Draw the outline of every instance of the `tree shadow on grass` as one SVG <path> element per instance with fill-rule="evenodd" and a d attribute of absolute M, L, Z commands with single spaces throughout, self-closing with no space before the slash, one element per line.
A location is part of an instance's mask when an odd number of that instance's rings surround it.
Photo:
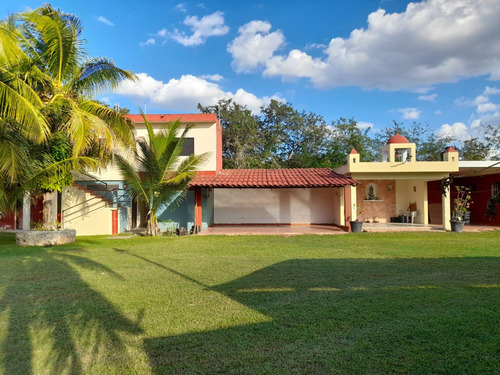
<path fill-rule="evenodd" d="M 4 373 L 29 375 L 41 371 L 54 374 L 64 373 L 79 374 L 93 367 L 96 362 L 105 363 L 110 372 L 119 372 L 112 369 L 128 364 L 129 360 L 121 334 L 137 335 L 142 332 L 138 322 L 131 321 L 117 310 L 115 306 L 99 293 L 92 289 L 80 276 L 75 267 L 81 268 L 112 276 L 116 282 L 122 278 L 106 266 L 74 253 L 82 254 L 83 250 L 76 248 L 66 248 L 62 251 L 50 249 L 18 248 L 19 254 L 25 253 L 8 282 L 0 301 L 0 312 L 8 314 L 8 326 L 2 350 Z"/>
<path fill-rule="evenodd" d="M 143 344 L 156 374 L 361 374 L 428 373 L 478 374 L 497 373 L 500 369 L 498 352 L 500 291 L 500 258 L 442 258 L 438 259 L 315 259 L 291 260 L 275 264 L 233 281 L 210 288 L 270 317 L 273 321 L 245 325 L 205 332 L 147 339 Z"/>

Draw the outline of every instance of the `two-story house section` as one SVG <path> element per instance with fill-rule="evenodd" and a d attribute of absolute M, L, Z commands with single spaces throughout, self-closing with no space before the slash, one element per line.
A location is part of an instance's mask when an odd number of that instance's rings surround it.
<path fill-rule="evenodd" d="M 60 195 L 54 194 L 51 217 L 60 219 L 64 228 L 77 230 L 78 235 L 95 234 L 115 234 L 146 226 L 147 211 L 136 199 L 128 194 L 127 185 L 117 167 L 112 163 L 108 168 L 97 173 L 93 172 L 75 175 L 75 183 L 71 186 L 64 189 Z M 162 124 L 178 120 L 182 123 L 180 131 L 188 124 L 194 124 L 193 128 L 188 132 L 182 155 L 207 153 L 207 157 L 204 162 L 199 168 L 199 175 L 216 175 L 222 168 L 222 131 L 216 116 L 212 114 L 152 114 L 145 116 L 155 129 L 160 129 Z M 195 190 L 189 190 L 180 204 L 174 203 L 159 214 L 159 225 L 164 231 L 168 227 L 184 227 L 189 230 L 194 226 L 195 204 Z M 203 189 L 197 194 L 204 209 L 201 228 L 213 224 L 213 197 L 207 189 Z M 133 121 L 136 140 L 143 138 L 147 140 L 147 130 L 142 116 L 138 114 L 133 114 L 128 117 Z M 131 150 L 119 149 L 120 154 L 132 160 L 133 154 Z"/>

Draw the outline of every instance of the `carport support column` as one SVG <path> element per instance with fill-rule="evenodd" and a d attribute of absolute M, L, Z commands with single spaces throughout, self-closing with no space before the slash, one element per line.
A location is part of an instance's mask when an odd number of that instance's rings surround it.
<path fill-rule="evenodd" d="M 450 204 L 451 200 L 450 195 L 450 186 L 445 186 L 444 189 L 442 196 L 442 216 L 443 226 L 446 231 L 451 231 L 451 227 L 450 218 L 451 220 Z"/>
<path fill-rule="evenodd" d="M 201 189 L 196 187 L 195 192 L 195 198 L 194 217 L 195 233 L 196 233 L 198 226 L 200 231 L 202 230 L 202 198 Z"/>
<path fill-rule="evenodd" d="M 351 205 L 350 207 L 351 219 L 349 220 L 353 221 L 356 221 L 358 217 L 357 216 L 357 203 L 356 190 L 356 186 L 349 186 L 350 196 L 351 199 L 350 200 Z M 350 209 L 346 207 L 346 210 Z"/>

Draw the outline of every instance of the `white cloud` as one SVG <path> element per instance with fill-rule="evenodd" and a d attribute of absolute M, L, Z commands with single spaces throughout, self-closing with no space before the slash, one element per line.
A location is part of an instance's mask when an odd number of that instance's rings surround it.
<path fill-rule="evenodd" d="M 500 21 L 500 0 L 429 0 L 407 4 L 406 11 L 399 13 L 387 13 L 382 8 L 369 15 L 366 28 L 353 30 L 348 38 L 334 37 L 325 50 L 326 58 L 314 58 L 299 50 L 292 50 L 288 55 L 271 57 L 266 64 L 265 75 L 286 78 L 308 77 L 316 87 L 324 88 L 338 86 L 358 86 L 368 89 L 398 90 L 403 89 L 413 90 L 446 82 L 456 82 L 465 77 L 489 75 L 490 79 L 500 79 L 500 66 L 498 58 L 500 47 Z M 294 68 L 297 61 L 301 63 L 304 70 Z"/>
<path fill-rule="evenodd" d="M 435 113 L 437 115 L 441 115 L 442 113 L 442 111 L 440 110 L 436 110 Z"/>
<path fill-rule="evenodd" d="M 327 46 L 326 44 L 318 43 L 309 43 L 303 48 L 307 50 L 314 49 L 323 49 L 327 48 Z"/>
<path fill-rule="evenodd" d="M 471 124 L 471 128 L 474 129 L 479 128 L 481 124 L 481 120 L 479 119 L 474 119 Z"/>
<path fill-rule="evenodd" d="M 136 82 L 130 81 L 122 81 L 115 91 L 118 94 L 128 96 L 137 102 L 142 104 L 145 100 L 157 107 L 161 107 L 168 111 L 180 112 L 184 111 L 197 112 L 197 104 L 200 103 L 205 106 L 216 104 L 219 99 L 227 98 L 231 98 L 240 104 L 245 105 L 254 112 L 258 112 L 261 106 L 267 103 L 272 99 L 283 100 L 278 94 L 270 96 L 259 97 L 240 88 L 235 92 L 224 91 L 217 83 L 210 82 L 202 78 L 191 75 L 183 75 L 178 79 L 170 79 L 167 83 L 157 80 L 145 73 L 137 73 L 138 79 Z"/>
<path fill-rule="evenodd" d="M 417 100 L 425 101 L 434 102 L 438 94 L 434 93 L 435 94 L 426 95 L 422 95 L 418 96 Z"/>
<path fill-rule="evenodd" d="M 242 26 L 238 30 L 238 36 L 228 45 L 227 50 L 233 56 L 232 67 L 237 72 L 249 72 L 256 68 L 261 64 L 263 64 L 271 58 L 276 50 L 283 46 L 285 39 L 283 33 L 279 30 L 270 32 L 271 26 L 269 22 L 254 20 Z"/>
<path fill-rule="evenodd" d="M 190 27 L 193 34 L 189 35 L 176 29 L 171 33 L 169 33 L 169 37 L 179 43 L 185 46 L 197 46 L 203 44 L 209 36 L 221 36 L 227 34 L 229 30 L 229 26 L 225 25 L 223 12 L 217 11 L 209 15 L 205 16 L 200 19 L 196 16 L 188 16 L 184 19 L 183 24 Z"/>
<path fill-rule="evenodd" d="M 200 78 L 217 82 L 222 80 L 224 77 L 222 75 L 218 74 L 206 74 L 208 75 L 204 75 L 200 76 Z"/>
<path fill-rule="evenodd" d="M 370 122 L 358 121 L 357 124 L 358 128 L 363 129 L 372 129 L 374 125 L 374 124 Z"/>
<path fill-rule="evenodd" d="M 483 103 L 478 105 L 476 110 L 477 110 L 478 113 L 491 112 L 493 112 L 499 107 L 493 103 L 489 102 L 485 103 Z"/>
<path fill-rule="evenodd" d="M 500 94 L 500 89 L 496 88 L 497 87 L 492 87 L 486 86 L 485 91 L 484 89 L 483 95 L 487 96 L 492 95 Z"/>
<path fill-rule="evenodd" d="M 451 125 L 447 123 L 442 125 L 439 130 L 436 131 L 436 136 L 440 138 L 448 137 L 452 137 L 462 142 L 466 140 L 471 139 L 470 131 L 464 123 L 460 122 L 457 122 Z"/>
<path fill-rule="evenodd" d="M 154 38 L 149 38 L 146 42 L 142 42 L 141 41 L 140 46 L 144 46 L 155 45 L 156 41 Z"/>
<path fill-rule="evenodd" d="M 103 16 L 99 16 L 98 15 L 97 20 L 100 22 L 105 24 L 109 26 L 115 26 L 115 24 L 111 21 L 105 17 Z"/>
<path fill-rule="evenodd" d="M 398 110 L 401 114 L 402 112 L 402 118 L 405 119 L 419 119 L 420 117 L 421 112 L 419 109 L 415 108 L 402 108 Z"/>
<path fill-rule="evenodd" d="M 175 10 L 182 11 L 180 12 L 186 13 L 187 9 L 186 8 L 186 2 L 182 2 L 184 3 L 180 3 L 175 6 L 174 9 Z"/>
<path fill-rule="evenodd" d="M 151 35 L 154 36 L 164 38 L 166 38 L 168 35 L 168 30 L 165 28 L 164 28 L 160 30 L 156 33 Z"/>

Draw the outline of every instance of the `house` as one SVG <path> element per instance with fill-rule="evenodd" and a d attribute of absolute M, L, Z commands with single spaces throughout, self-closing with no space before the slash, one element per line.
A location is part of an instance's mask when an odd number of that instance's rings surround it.
<path fill-rule="evenodd" d="M 441 161 L 417 161 L 417 146 L 398 134 L 390 138 L 382 150 L 382 160 L 378 162 L 363 162 L 354 148 L 347 158 L 347 164 L 334 170 L 325 168 L 283 169 L 251 169 L 223 170 L 222 165 L 222 129 L 215 114 L 150 114 L 146 117 L 157 130 L 163 123 L 179 120 L 183 125 L 194 124 L 187 136 L 184 148 L 184 155 L 208 153 L 208 157 L 200 167 L 197 176 L 191 181 L 189 190 L 180 204 L 172 204 L 158 215 L 161 229 L 182 227 L 199 230 L 215 225 L 254 224 L 281 224 L 294 225 L 327 224 L 347 227 L 348 220 L 357 220 L 358 205 L 364 210 L 361 219 L 384 223 L 404 218 L 418 224 L 443 224 L 448 230 L 453 194 L 441 195 L 440 180 L 450 176 L 467 175 L 474 166 L 459 160 L 459 153 L 451 147 L 446 150 Z M 137 200 L 129 196 L 126 183 L 116 167 L 113 165 L 97 173 L 75 174 L 75 183 L 60 192 L 47 193 L 40 199 L 25 202 L 15 215 L 0 219 L 0 228 L 29 228 L 31 221 L 59 222 L 63 228 L 77 230 L 78 235 L 105 234 L 117 234 L 145 226 L 147 211 Z M 135 138 L 147 137 L 147 132 L 142 115 L 129 115 L 135 126 Z M 488 181 L 498 188 L 498 175 L 492 174 L 474 183 L 477 192 L 485 190 L 481 183 Z M 472 211 L 471 220 L 478 220 L 480 215 Z M 123 156 L 133 156 L 126 150 L 120 150 Z M 494 172 L 495 168 L 488 168 L 488 173 Z"/>
<path fill-rule="evenodd" d="M 456 196 L 455 186 L 463 185 L 472 187 L 472 201 L 471 223 L 483 225 L 500 223 L 483 220 L 487 200 L 500 184 L 500 164 L 489 161 L 474 162 L 460 160 L 459 151 L 449 146 L 442 155 L 442 161 L 418 161 L 416 143 L 410 143 L 403 135 L 397 134 L 390 138 L 382 149 L 382 160 L 378 162 L 363 162 L 355 149 L 351 151 L 344 166 L 334 170 L 359 182 L 351 199 L 351 220 L 357 219 L 357 211 L 362 211 L 361 219 L 374 222 L 406 221 L 421 224 L 442 224 L 446 230 L 450 230 L 450 223 L 453 200 Z M 449 177 L 454 178 L 452 185 L 446 189 L 446 195 L 441 192 L 441 179 Z M 470 179 L 463 179 L 467 175 Z M 360 209 L 356 209 L 359 204 Z"/>

